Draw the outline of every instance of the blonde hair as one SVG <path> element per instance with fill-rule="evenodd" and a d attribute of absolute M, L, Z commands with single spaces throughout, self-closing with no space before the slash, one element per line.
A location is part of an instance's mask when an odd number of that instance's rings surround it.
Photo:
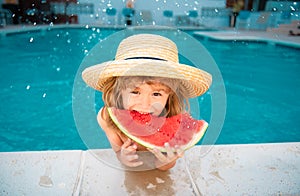
<path fill-rule="evenodd" d="M 137 84 L 141 83 L 145 83 L 149 85 L 162 85 L 166 86 L 169 94 L 169 96 L 166 104 L 164 113 L 161 115 L 168 117 L 170 117 L 184 112 L 189 110 L 189 103 L 188 99 L 185 95 L 187 94 L 184 89 L 182 85 L 180 85 L 180 80 L 176 79 L 160 77 L 140 76 L 122 76 L 120 77 L 113 77 L 108 80 L 103 90 L 103 100 L 106 107 L 115 107 L 120 109 L 124 109 L 123 104 L 122 95 L 121 97 L 121 92 L 127 88 L 134 88 Z M 108 120 L 111 121 L 111 119 Z M 107 116 L 109 115 L 104 115 Z"/>

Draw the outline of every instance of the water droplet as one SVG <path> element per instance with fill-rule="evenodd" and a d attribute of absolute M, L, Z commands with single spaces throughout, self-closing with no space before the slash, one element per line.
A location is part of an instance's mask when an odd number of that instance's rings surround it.
<path fill-rule="evenodd" d="M 71 39 L 69 39 L 68 38 L 67 43 L 71 43 Z"/>
<path fill-rule="evenodd" d="M 88 52 L 88 50 L 84 50 L 84 54 L 87 54 Z"/>
<path fill-rule="evenodd" d="M 28 91 L 30 89 L 30 85 L 27 85 L 26 88 Z"/>
<path fill-rule="evenodd" d="M 56 70 L 57 71 L 59 72 L 61 69 L 60 67 L 57 67 Z"/>
<path fill-rule="evenodd" d="M 290 6 L 290 8 L 292 11 L 296 11 L 296 9 L 292 6 Z"/>
<path fill-rule="evenodd" d="M 46 97 L 46 93 L 44 93 L 43 96 L 44 99 Z"/>
<path fill-rule="evenodd" d="M 32 36 L 29 41 L 31 44 L 34 40 L 34 38 Z"/>

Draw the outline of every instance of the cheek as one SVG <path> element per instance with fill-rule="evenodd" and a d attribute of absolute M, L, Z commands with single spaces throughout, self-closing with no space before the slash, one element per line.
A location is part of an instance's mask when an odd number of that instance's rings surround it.
<path fill-rule="evenodd" d="M 153 103 L 152 106 L 154 108 L 156 109 L 154 110 L 161 111 L 165 109 L 168 98 L 169 97 L 165 97 L 161 99 L 160 100 Z"/>
<path fill-rule="evenodd" d="M 156 102 L 154 103 L 153 103 L 151 107 L 156 111 L 162 112 L 161 111 L 165 108 L 165 104 L 160 102 Z"/>
<path fill-rule="evenodd" d="M 123 105 L 124 109 L 129 109 L 129 108 L 132 104 L 133 101 L 132 98 L 129 93 L 123 92 L 122 95 Z"/>
<path fill-rule="evenodd" d="M 121 93 L 122 99 L 123 104 L 122 102 L 124 109 L 127 109 L 128 107 L 128 100 L 127 102 L 128 98 L 128 97 L 126 93 L 124 92 Z"/>
<path fill-rule="evenodd" d="M 162 102 L 165 107 L 169 98 L 169 95 L 167 95 L 163 97 Z"/>

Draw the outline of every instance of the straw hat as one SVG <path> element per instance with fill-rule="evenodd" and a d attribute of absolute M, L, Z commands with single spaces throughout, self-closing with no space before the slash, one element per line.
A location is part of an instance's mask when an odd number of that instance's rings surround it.
<path fill-rule="evenodd" d="M 163 77 L 179 79 L 187 91 L 187 96 L 188 98 L 199 96 L 205 93 L 211 84 L 212 78 L 210 74 L 200 69 L 187 65 L 179 63 L 178 56 L 178 52 L 176 44 L 167 38 L 158 35 L 150 34 L 138 34 L 126 38 L 120 43 L 116 53 L 115 60 L 106 62 L 86 68 L 82 73 L 83 80 L 91 87 L 97 90 L 102 91 L 108 79 L 112 77 L 121 76 L 146 76 Z"/>

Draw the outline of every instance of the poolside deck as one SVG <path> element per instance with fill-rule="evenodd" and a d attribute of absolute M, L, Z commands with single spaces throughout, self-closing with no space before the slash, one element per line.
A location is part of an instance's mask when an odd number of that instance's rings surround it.
<path fill-rule="evenodd" d="M 274 144 L 227 145 L 197 146 L 187 151 L 184 158 L 180 159 L 174 169 L 166 172 L 155 170 L 135 172 L 122 170 L 111 149 L 87 151 L 51 151 L 0 153 L 0 195 L 296 195 L 300 194 L 300 143 L 279 143 Z"/>
<path fill-rule="evenodd" d="M 236 40 L 242 40 L 247 41 L 245 40 L 260 41 L 266 41 L 266 42 L 270 41 L 274 43 L 300 48 L 300 36 L 291 36 L 287 34 L 278 33 L 274 32 L 260 31 L 253 31 L 241 30 L 237 31 L 232 29 L 233 30 L 221 31 L 210 32 L 206 31 L 195 31 L 194 35 L 202 36 L 206 38 L 207 39 L 212 39 L 225 41 Z"/>

